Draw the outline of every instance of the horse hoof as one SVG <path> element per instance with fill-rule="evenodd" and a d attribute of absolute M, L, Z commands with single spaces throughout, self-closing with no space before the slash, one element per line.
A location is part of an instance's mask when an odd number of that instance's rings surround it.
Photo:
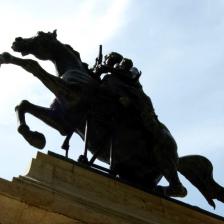
<path fill-rule="evenodd" d="M 87 157 L 83 155 L 80 155 L 78 159 L 78 162 L 84 164 L 88 165 L 89 162 Z"/>
<path fill-rule="evenodd" d="M 168 196 L 175 197 L 182 197 L 182 198 L 186 196 L 187 194 L 187 189 L 181 184 L 171 187 L 167 187 L 167 191 L 166 192 Z"/>
<path fill-rule="evenodd" d="M 18 131 L 26 140 L 29 144 L 39 149 L 43 149 L 44 148 L 46 144 L 46 140 L 44 135 L 43 134 L 36 131 L 34 132 L 29 130 L 31 129 L 26 125 L 25 124 L 20 126 L 19 125 Z"/>
<path fill-rule="evenodd" d="M 32 135 L 31 137 L 31 141 L 29 143 L 33 146 L 39 149 L 43 149 L 44 148 L 46 144 L 46 140 L 44 135 L 43 134 L 36 131 L 34 132 L 31 131 Z"/>
<path fill-rule="evenodd" d="M 187 194 L 187 190 L 182 184 L 179 191 L 179 196 L 177 197 L 185 197 Z"/>
<path fill-rule="evenodd" d="M 187 194 L 187 190 L 182 184 L 177 186 L 172 187 L 168 186 L 169 187 L 157 186 L 154 192 L 162 196 L 171 197 L 185 197 Z"/>
<path fill-rule="evenodd" d="M 163 196 L 167 196 L 166 193 L 166 188 L 165 190 L 166 187 L 161 186 L 157 186 L 151 191 L 156 194 L 165 197 Z"/>

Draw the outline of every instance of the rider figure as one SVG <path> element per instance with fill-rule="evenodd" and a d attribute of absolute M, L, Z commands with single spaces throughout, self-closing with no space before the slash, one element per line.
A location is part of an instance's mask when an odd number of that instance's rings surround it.
<path fill-rule="evenodd" d="M 175 141 L 172 137 L 168 139 L 167 135 L 172 136 L 166 126 L 159 121 L 156 114 L 152 103 L 150 98 L 145 94 L 140 83 L 139 82 L 139 78 L 141 74 L 134 66 L 133 68 L 133 63 L 130 59 L 124 58 L 120 62 L 114 63 L 113 56 L 109 54 L 105 59 L 104 65 L 98 69 L 100 76 L 104 71 L 109 73 L 104 77 L 102 81 L 102 85 L 111 90 L 114 95 L 118 97 L 119 102 L 125 107 L 129 108 L 133 108 L 140 116 L 141 122 L 147 133 L 151 136 L 155 143 L 153 149 L 158 163 L 163 174 L 170 184 L 170 187 L 165 188 L 168 194 L 176 192 L 178 196 L 186 196 L 186 190 L 181 183 L 177 175 L 177 170 L 178 156 L 176 150 L 171 151 L 167 150 L 166 145 L 176 145 Z"/>
<path fill-rule="evenodd" d="M 101 80 L 101 75 L 105 73 L 113 73 L 114 65 L 121 62 L 123 57 L 119 53 L 115 52 L 108 53 L 110 54 L 105 55 L 103 64 L 98 64 L 91 69 L 90 70 L 90 75 L 95 79 L 99 81 Z"/>
<path fill-rule="evenodd" d="M 158 128 L 157 127 L 159 123 L 156 115 L 150 98 L 143 92 L 142 87 L 139 81 L 140 73 L 137 68 L 133 67 L 133 63 L 131 59 L 125 58 L 120 54 L 116 52 L 112 52 L 106 55 L 105 55 L 103 64 L 99 64 L 91 69 L 91 76 L 100 79 L 101 75 L 105 73 L 106 74 L 101 81 L 102 83 L 101 85 L 104 90 L 108 89 L 112 92 L 114 96 L 117 96 L 119 101 L 122 105 L 126 107 L 131 105 L 134 106 L 141 116 L 142 122 L 147 131 L 156 136 Z"/>
<path fill-rule="evenodd" d="M 109 90 L 113 94 L 113 98 L 117 98 L 118 102 L 123 106 L 127 108 L 131 106 L 132 108 L 134 107 L 137 112 L 140 116 L 143 125 L 146 130 L 149 134 L 155 138 L 158 136 L 158 132 L 161 128 L 160 127 L 160 123 L 157 118 L 150 98 L 145 94 L 139 81 L 140 73 L 137 68 L 133 67 L 133 63 L 131 59 L 123 58 L 120 54 L 115 52 L 111 52 L 110 54 L 106 55 L 103 64 L 100 64 L 94 68 L 93 67 L 92 73 L 96 77 L 100 77 L 103 73 L 107 73 L 102 80 L 101 86 L 105 91 Z"/>
<path fill-rule="evenodd" d="M 139 81 L 141 74 L 136 67 L 133 67 L 133 63 L 131 59 L 125 58 L 123 58 L 121 62 L 114 65 L 114 75 L 118 75 L 116 76 L 125 82 L 124 83 L 128 84 L 134 87 L 139 88 L 141 89 L 142 87 Z"/>
<path fill-rule="evenodd" d="M 112 52 L 108 54 L 105 57 L 103 64 L 98 64 L 91 69 L 90 68 L 90 73 L 93 78 L 99 80 L 100 80 L 100 76 L 105 73 L 112 75 L 114 75 L 125 83 L 134 86 L 138 88 L 142 88 L 141 84 L 139 83 L 139 79 L 141 75 L 141 74 L 136 67 L 133 67 L 133 63 L 131 59 L 123 58 L 124 57 L 120 54 L 116 52 Z"/>

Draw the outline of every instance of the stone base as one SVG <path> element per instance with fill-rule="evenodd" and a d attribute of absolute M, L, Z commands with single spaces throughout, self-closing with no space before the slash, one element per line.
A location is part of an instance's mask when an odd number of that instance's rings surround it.
<path fill-rule="evenodd" d="M 54 155 L 46 155 L 38 152 L 36 159 L 33 159 L 29 173 L 25 176 L 14 178 L 12 182 L 0 179 L 0 224 L 79 224 L 83 223 L 94 224 L 169 224 L 201 224 L 224 224 L 224 219 L 220 217 L 201 210 L 196 210 L 182 203 L 172 200 L 168 200 L 145 192 L 125 184 L 121 182 L 78 165 L 73 161 L 55 157 Z"/>

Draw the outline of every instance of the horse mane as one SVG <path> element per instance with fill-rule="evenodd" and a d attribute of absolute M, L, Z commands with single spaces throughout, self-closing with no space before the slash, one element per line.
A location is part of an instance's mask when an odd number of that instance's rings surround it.
<path fill-rule="evenodd" d="M 88 65 L 89 66 L 87 63 L 83 62 L 82 61 L 80 55 L 80 53 L 72 48 L 69 44 L 64 44 L 66 48 L 70 50 L 73 54 L 75 54 L 82 63 L 82 64 L 86 70 L 87 71 L 89 71 Z"/>
<path fill-rule="evenodd" d="M 73 54 L 77 56 L 80 61 L 81 61 L 80 53 L 72 48 L 69 44 L 64 44 L 65 47 L 70 50 Z"/>

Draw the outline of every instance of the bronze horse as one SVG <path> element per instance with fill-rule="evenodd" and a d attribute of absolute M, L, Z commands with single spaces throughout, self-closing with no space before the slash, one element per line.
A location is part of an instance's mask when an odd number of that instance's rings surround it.
<path fill-rule="evenodd" d="M 184 175 L 188 180 L 200 190 L 210 205 L 215 206 L 213 199 L 217 199 L 224 202 L 224 189 L 212 179 L 212 165 L 209 160 L 204 157 L 196 155 L 187 156 L 178 158 L 177 151 L 177 147 L 175 141 L 166 127 L 161 125 L 161 134 L 158 141 L 154 141 L 146 131 L 140 121 L 139 111 L 132 106 L 126 107 L 120 103 L 119 98 L 124 96 L 131 98 L 135 94 L 135 90 L 117 80 L 109 79 L 105 82 L 100 83 L 91 77 L 86 66 L 81 60 L 79 53 L 69 46 L 58 41 L 56 31 L 47 33 L 39 32 L 35 37 L 29 38 L 16 38 L 12 46 L 13 51 L 19 52 L 23 55 L 31 54 L 41 60 L 49 60 L 53 62 L 58 72 L 58 76 L 51 75 L 47 72 L 34 60 L 15 57 L 6 52 L 0 55 L 0 64 L 14 64 L 20 66 L 38 78 L 56 97 L 49 108 L 41 107 L 24 100 L 16 107 L 16 111 L 18 118 L 18 131 L 31 145 L 40 149 L 45 146 L 45 138 L 43 134 L 35 131 L 31 131 L 25 120 L 25 114 L 29 113 L 38 118 L 50 126 L 59 131 L 62 135 L 71 137 L 73 132 L 78 133 L 84 140 L 86 121 L 88 121 L 88 132 L 87 147 L 98 159 L 110 164 L 110 149 L 112 144 L 112 161 L 110 169 L 121 178 L 157 193 L 167 196 L 177 196 L 182 197 L 186 195 L 186 190 L 182 185 L 178 177 L 177 171 Z M 163 175 L 168 181 L 170 186 L 166 187 L 157 186 Z"/>

